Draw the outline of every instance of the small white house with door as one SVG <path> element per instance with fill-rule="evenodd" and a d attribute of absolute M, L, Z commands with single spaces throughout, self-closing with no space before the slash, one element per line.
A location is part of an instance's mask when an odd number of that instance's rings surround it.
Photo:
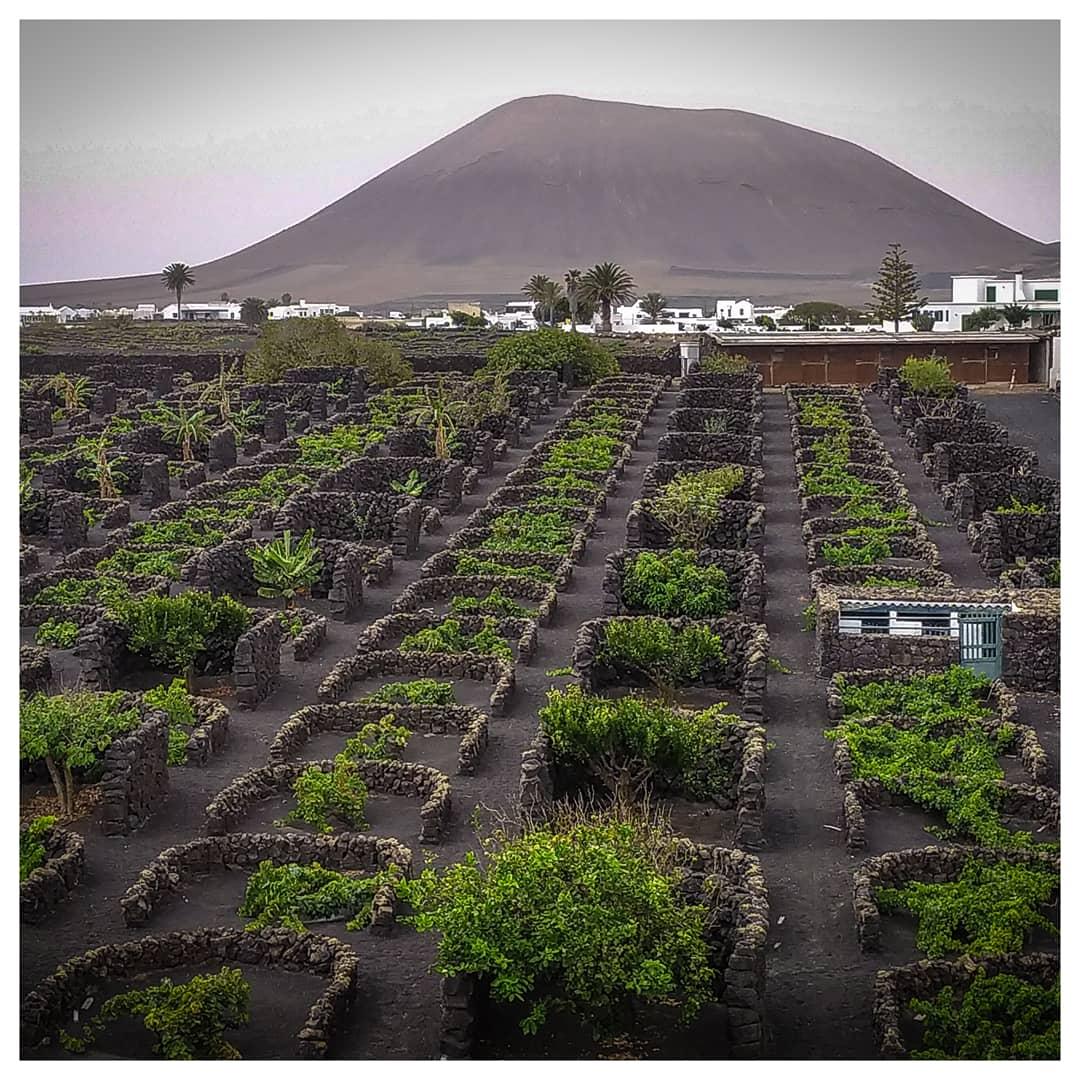
<path fill-rule="evenodd" d="M 342 313 L 348 313 L 350 309 L 346 306 L 331 302 L 310 302 L 302 299 L 298 302 L 286 305 L 277 305 L 269 309 L 268 316 L 271 320 L 294 318 L 315 318 L 327 315 L 336 315 Z"/>
<path fill-rule="evenodd" d="M 240 321 L 241 303 L 225 301 L 209 302 L 185 302 L 180 305 L 179 314 L 180 321 Z M 178 307 L 175 302 L 164 307 L 161 312 L 161 318 L 167 321 L 178 321 Z"/>

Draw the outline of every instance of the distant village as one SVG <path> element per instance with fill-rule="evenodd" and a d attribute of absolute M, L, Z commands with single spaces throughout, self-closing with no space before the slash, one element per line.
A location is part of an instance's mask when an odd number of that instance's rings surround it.
<path fill-rule="evenodd" d="M 720 332 L 756 333 L 813 331 L 879 332 L 896 330 L 873 315 L 836 304 L 760 305 L 749 299 L 717 299 L 714 306 L 658 306 L 641 299 L 612 309 L 613 334 L 672 334 Z M 913 318 L 899 322 L 898 332 L 931 331 L 953 333 L 971 329 L 1036 329 L 1060 325 L 1060 278 L 1028 280 L 1020 273 L 1004 278 L 969 275 L 953 276 L 951 300 L 926 303 Z M 334 302 L 291 301 L 267 306 L 266 315 L 269 320 L 334 316 L 348 323 L 383 323 L 425 330 L 469 326 L 513 330 L 532 330 L 544 322 L 538 305 L 532 300 L 509 301 L 498 310 L 488 310 L 478 303 L 450 302 L 439 308 L 424 307 L 418 311 L 366 311 Z M 101 309 L 46 305 L 20 307 L 20 324 L 51 322 L 66 324 L 124 317 L 133 321 L 242 322 L 242 303 L 224 296 L 218 302 L 174 302 L 159 308 L 153 303 Z M 588 334 L 597 331 L 599 317 L 572 327 L 568 318 L 557 324 L 564 329 Z M 1022 321 L 1016 322 L 1015 312 L 1025 308 Z"/>

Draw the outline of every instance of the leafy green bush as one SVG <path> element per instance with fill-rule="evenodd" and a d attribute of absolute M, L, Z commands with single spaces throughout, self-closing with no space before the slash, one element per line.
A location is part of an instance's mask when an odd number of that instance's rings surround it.
<path fill-rule="evenodd" d="M 1047 584 L 1052 587 L 1060 588 L 1061 584 L 1061 573 L 1060 560 L 1055 560 L 1047 572 L 1046 577 Z"/>
<path fill-rule="evenodd" d="M 189 691 L 193 688 L 194 664 L 206 652 L 235 642 L 251 623 L 252 613 L 245 605 L 228 596 L 215 597 L 203 592 L 189 591 L 174 597 L 150 596 L 126 601 L 117 606 L 114 613 L 129 632 L 127 647 L 133 653 L 147 655 L 154 664 L 173 671 L 184 671 Z"/>
<path fill-rule="evenodd" d="M 504 595 L 499 587 L 493 587 L 487 596 L 481 598 L 469 596 L 453 596 L 450 606 L 454 614 L 485 615 L 504 617 L 534 618 L 537 614 L 534 610 Z"/>
<path fill-rule="evenodd" d="M 955 386 L 947 360 L 935 356 L 920 358 L 911 356 L 905 360 L 899 371 L 899 379 L 911 392 L 939 396 L 948 396 L 954 392 Z"/>
<path fill-rule="evenodd" d="M 340 753 L 334 760 L 333 772 L 325 773 L 313 766 L 306 769 L 294 780 L 293 793 L 298 806 L 286 816 L 285 823 L 306 823 L 322 834 L 331 833 L 335 830 L 330 820 L 331 816 L 351 830 L 363 830 L 367 827 L 364 815 L 368 791 L 357 771 L 356 763 Z"/>
<path fill-rule="evenodd" d="M 157 551 L 146 551 L 127 547 L 123 547 L 96 564 L 95 571 L 100 577 L 159 576 L 178 581 L 181 568 L 194 551 L 194 548 L 175 548 Z"/>
<path fill-rule="evenodd" d="M 44 864 L 46 860 L 45 839 L 57 823 L 56 816 L 39 816 L 32 820 L 20 833 L 19 852 L 20 882 L 26 880 L 32 872 Z"/>
<path fill-rule="evenodd" d="M 508 510 L 498 515 L 487 527 L 488 536 L 484 539 L 484 547 L 494 551 L 516 551 L 566 554 L 570 551 L 576 526 L 560 512 L 554 511 L 539 514 L 516 510 Z"/>
<path fill-rule="evenodd" d="M 138 712 L 136 708 L 120 709 L 124 692 L 100 693 L 78 691 L 51 696 L 40 693 L 20 697 L 20 760 L 32 762 L 44 761 L 58 797 L 61 815 L 70 819 L 74 814 L 77 785 L 74 770 L 93 765 L 118 734 L 131 730 L 138 725 Z"/>
<path fill-rule="evenodd" d="M 440 933 L 435 970 L 448 977 L 471 973 L 489 981 L 494 1001 L 523 1003 L 528 1012 L 521 1025 L 527 1034 L 536 1033 L 556 1010 L 563 1010 L 597 1026 L 612 1026 L 624 1006 L 635 1000 L 675 1002 L 687 1020 L 714 997 L 715 974 L 706 935 L 706 911 L 681 899 L 672 838 L 654 826 L 607 817 L 530 831 L 514 838 L 500 837 L 489 843 L 483 864 L 469 851 L 463 861 L 440 872 L 429 867 L 402 888 L 415 913 L 405 919 L 419 930 Z"/>
<path fill-rule="evenodd" d="M 655 517 L 667 528 L 674 542 L 691 548 L 703 546 L 710 532 L 722 516 L 725 502 L 746 479 L 744 467 L 737 465 L 723 465 L 716 468 L 678 476 L 663 487 L 656 498 L 648 500 L 647 504 Z"/>
<path fill-rule="evenodd" d="M 314 531 L 310 529 L 293 545 L 291 530 L 286 529 L 282 537 L 249 550 L 248 554 L 255 579 L 258 583 L 258 595 L 265 598 L 283 598 L 288 608 L 292 607 L 297 597 L 305 595 L 320 578 L 324 564 L 314 540 Z"/>
<path fill-rule="evenodd" d="M 271 860 L 263 860 L 246 883 L 244 899 L 238 911 L 241 916 L 252 920 L 244 929 L 254 932 L 273 926 L 280 926 L 300 932 L 307 930 L 303 920 L 335 920 L 347 916 L 346 930 L 362 930 L 370 921 L 372 898 L 381 886 L 400 876 L 393 870 L 362 876 L 356 871 L 342 872 L 323 867 L 320 863 L 275 865 Z"/>
<path fill-rule="evenodd" d="M 331 314 L 314 318 L 297 318 L 268 321 L 261 328 L 257 345 L 245 355 L 244 376 L 248 382 L 280 382 L 288 370 L 313 367 L 357 366 L 363 369 L 370 382 L 382 387 L 395 386 L 412 378 L 412 366 L 402 359 L 400 352 L 387 342 L 366 338 L 348 329 Z"/>
<path fill-rule="evenodd" d="M 130 587 L 127 583 L 114 578 L 102 577 L 84 579 L 74 578 L 61 579 L 58 583 L 41 589 L 31 601 L 36 604 L 70 606 L 99 602 L 109 606 L 130 594 Z"/>
<path fill-rule="evenodd" d="M 821 495 L 830 496 L 867 497 L 874 495 L 876 491 L 873 485 L 862 480 L 849 472 L 846 466 L 831 464 L 825 465 L 816 463 L 807 467 L 799 481 L 799 491 L 801 496 Z"/>
<path fill-rule="evenodd" d="M 395 723 L 394 714 L 387 714 L 378 721 L 364 724 L 356 735 L 347 740 L 343 753 L 349 760 L 401 760 L 412 733 L 407 727 Z"/>
<path fill-rule="evenodd" d="M 522 577 L 544 582 L 554 582 L 555 574 L 537 565 L 514 566 L 489 559 L 483 559 L 466 552 L 457 556 L 455 564 L 455 574 L 462 576 L 470 576 L 491 575 L 513 577 Z"/>
<path fill-rule="evenodd" d="M 38 645 L 51 646 L 63 649 L 69 649 L 74 647 L 78 638 L 79 628 L 76 622 L 68 620 L 60 620 L 51 618 L 44 621 L 38 628 L 35 639 Z"/>
<path fill-rule="evenodd" d="M 733 606 L 727 574 L 718 566 L 697 564 L 697 555 L 692 551 L 677 548 L 666 552 L 643 551 L 629 560 L 622 584 L 622 597 L 626 606 L 661 616 L 711 617 L 726 614 Z"/>
<path fill-rule="evenodd" d="M 542 471 L 550 474 L 588 472 L 606 472 L 614 465 L 617 454 L 623 445 L 623 441 L 604 434 L 597 434 L 563 438 L 550 445 L 541 464 Z M 581 483 L 574 479 L 573 484 Z"/>
<path fill-rule="evenodd" d="M 369 446 L 379 443 L 385 436 L 385 430 L 362 424 L 339 424 L 332 428 L 329 432 L 306 434 L 298 437 L 297 444 L 301 450 L 296 464 L 309 468 L 337 468 L 350 460 L 361 456 Z"/>
<path fill-rule="evenodd" d="M 558 329 L 542 328 L 527 333 L 516 333 L 500 341 L 489 350 L 487 362 L 478 374 L 483 376 L 520 370 L 546 370 L 561 375 L 564 365 L 569 365 L 575 384 L 589 385 L 601 378 L 619 373 L 618 361 L 607 349 L 586 335 L 566 333 Z"/>
<path fill-rule="evenodd" d="M 976 957 L 991 956 L 1022 951 L 1029 931 L 1038 928 L 1056 936 L 1057 928 L 1041 913 L 1059 888 L 1059 873 L 1049 868 L 1013 864 L 1006 861 L 987 863 L 971 858 L 956 881 L 936 882 L 911 881 L 899 888 L 877 889 L 877 900 L 883 912 L 908 911 L 918 919 L 916 946 L 930 958 L 938 958 L 954 953 Z"/>
<path fill-rule="evenodd" d="M 1060 979 L 1050 987 L 1045 987 L 1008 974 L 989 975 L 980 969 L 966 990 L 959 993 L 951 986 L 943 987 L 933 999 L 912 999 L 908 1006 L 914 1014 L 923 1018 L 922 1048 L 912 1052 L 911 1057 L 918 1060 L 1057 1060 L 1060 1056 Z"/>
<path fill-rule="evenodd" d="M 476 652 L 506 660 L 513 660 L 513 653 L 507 641 L 499 635 L 496 629 L 496 620 L 492 617 L 485 617 L 482 629 L 471 635 L 464 633 L 459 619 L 447 618 L 435 626 L 427 627 L 405 636 L 400 645 L 401 651 L 415 651 L 441 653 L 453 653 Z"/>
<path fill-rule="evenodd" d="M 360 701 L 393 704 L 426 705 L 452 705 L 457 703 L 453 683 L 426 678 L 412 681 L 391 682 L 360 699 Z"/>
<path fill-rule="evenodd" d="M 825 542 L 821 549 L 822 557 L 827 564 L 838 566 L 851 566 L 876 564 L 892 556 L 892 550 L 887 540 L 879 536 L 873 536 L 862 543 L 853 543 L 849 541 Z"/>
<path fill-rule="evenodd" d="M 127 1016 L 142 1017 L 146 1028 L 157 1036 L 157 1053 L 169 1060 L 238 1060 L 240 1054 L 224 1037 L 224 1032 L 245 1026 L 249 1020 L 250 987 L 239 968 L 223 967 L 218 974 L 196 975 L 188 982 L 175 985 L 167 977 L 155 986 L 119 994 L 105 1001 L 93 1021 L 83 1026 L 82 1038 L 73 1037 L 61 1032 L 60 1042 L 68 1051 L 83 1052 L 92 1044 L 98 1032 L 110 1021 Z"/>
<path fill-rule="evenodd" d="M 994 512 L 1002 514 L 1042 514 L 1047 512 L 1047 508 L 1044 504 L 1034 503 L 1022 503 L 1015 495 L 1010 498 L 1009 503 L 996 507 Z"/>
<path fill-rule="evenodd" d="M 184 765 L 187 760 L 187 746 L 190 735 L 196 721 L 191 699 L 183 679 L 173 679 L 168 686 L 159 686 L 143 692 L 143 702 L 148 707 L 165 711 L 169 718 L 168 766 Z"/>
<path fill-rule="evenodd" d="M 754 370 L 753 366 L 748 358 L 741 354 L 730 354 L 726 352 L 722 352 L 716 355 L 704 358 L 700 362 L 698 370 L 704 373 L 735 374 L 742 374 Z"/>
<path fill-rule="evenodd" d="M 903 717 L 940 723 L 982 718 L 991 714 L 986 699 L 992 683 L 986 678 L 960 665 L 952 665 L 946 672 L 914 675 L 906 679 L 875 682 L 869 682 L 861 686 L 847 685 L 842 676 L 838 679 L 845 721 L 872 717 Z"/>
<path fill-rule="evenodd" d="M 663 688 L 695 681 L 716 661 L 725 658 L 724 638 L 704 623 L 690 624 L 678 629 L 662 618 L 647 616 L 613 619 L 606 624 L 597 658 L 598 663 L 617 669 L 630 669 L 659 687 Z"/>
<path fill-rule="evenodd" d="M 717 743 L 717 722 L 724 719 L 716 708 L 699 712 L 670 708 L 660 703 L 632 696 L 610 699 L 585 694 L 576 686 L 563 691 L 549 690 L 547 704 L 539 713 L 541 727 L 549 737 L 556 757 L 587 766 L 613 795 L 620 799 L 636 798 L 649 789 L 654 778 L 697 791 L 702 785 L 708 795 L 720 778 L 708 774 L 704 785 L 694 783 L 701 777 L 703 763 Z"/>

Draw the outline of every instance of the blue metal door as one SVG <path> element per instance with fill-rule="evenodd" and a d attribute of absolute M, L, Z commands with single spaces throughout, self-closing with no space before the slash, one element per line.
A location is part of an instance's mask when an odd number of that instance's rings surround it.
<path fill-rule="evenodd" d="M 962 665 L 991 679 L 999 678 L 1002 669 L 1001 620 L 1000 614 L 971 613 L 959 612 L 960 656 Z"/>

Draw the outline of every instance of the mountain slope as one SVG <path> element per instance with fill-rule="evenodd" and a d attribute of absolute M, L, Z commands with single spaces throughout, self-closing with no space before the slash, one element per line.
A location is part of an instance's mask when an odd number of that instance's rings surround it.
<path fill-rule="evenodd" d="M 1052 263 L 1055 251 L 991 219 L 853 143 L 741 111 L 674 109 L 544 95 L 511 101 L 449 134 L 308 218 L 252 246 L 199 267 L 189 298 L 280 294 L 369 304 L 388 297 L 513 291 L 530 275 L 611 259 L 624 263 L 642 286 L 674 293 L 763 292 L 762 273 L 772 294 L 794 286 L 800 294 L 860 290 L 874 273 L 887 244 L 898 239 L 923 273 L 993 272 Z M 154 274 L 144 277 L 23 287 L 24 302 L 146 300 L 162 292 Z"/>

